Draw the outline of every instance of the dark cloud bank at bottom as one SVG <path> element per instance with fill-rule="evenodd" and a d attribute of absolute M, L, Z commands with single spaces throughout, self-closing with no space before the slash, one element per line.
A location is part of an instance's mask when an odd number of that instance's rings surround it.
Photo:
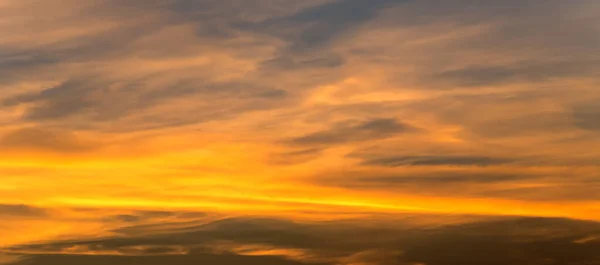
<path fill-rule="evenodd" d="M 600 223 L 558 218 L 505 217 L 501 218 L 486 218 L 468 223 L 420 226 L 411 225 L 403 220 L 363 220 L 299 223 L 285 220 L 250 218 L 229 218 L 205 224 L 192 225 L 188 222 L 184 225 L 171 230 L 152 233 L 152 226 L 128 227 L 114 231 L 118 236 L 103 239 L 51 242 L 43 244 L 18 246 L 5 250 L 11 253 L 22 253 L 22 258 L 9 265 L 73 265 L 77 264 L 104 265 L 168 264 L 177 265 L 200 264 L 219 264 L 223 265 L 244 264 L 279 265 L 310 264 L 365 264 L 384 265 L 407 264 L 448 265 L 471 264 L 487 265 L 552 264 L 584 264 L 591 265 L 600 264 Z M 307 253 L 306 257 L 292 258 L 281 256 L 257 256 L 236 254 L 232 251 L 215 251 L 215 246 L 224 242 L 239 245 L 261 245 L 276 249 L 299 249 Z M 63 254 L 68 249 L 85 249 L 99 253 L 119 253 L 123 255 L 79 255 Z M 176 249 L 184 249 L 186 254 L 175 254 Z"/>

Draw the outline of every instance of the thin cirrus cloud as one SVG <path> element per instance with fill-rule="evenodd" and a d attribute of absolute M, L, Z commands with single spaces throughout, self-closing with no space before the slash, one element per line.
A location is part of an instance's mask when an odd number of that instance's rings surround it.
<path fill-rule="evenodd" d="M 255 0 L 64 1 L 0 0 L 0 149 L 0 264 L 196 264 L 351 264 L 355 265 L 420 264 L 460 264 L 475 260 L 479 264 L 598 264 L 597 248 L 599 199 L 600 115 L 598 91 L 600 63 L 600 7 L 596 0 L 452 1 L 400 0 Z M 458 225 L 450 219 L 464 216 L 477 216 Z M 429 217 L 436 220 L 434 227 L 424 227 Z"/>
<path fill-rule="evenodd" d="M 350 142 L 374 140 L 391 137 L 397 134 L 406 133 L 415 129 L 411 126 L 400 122 L 394 119 L 388 119 L 382 118 L 359 122 L 344 121 L 330 129 L 311 133 L 290 140 L 289 144 L 306 145 L 332 145 Z"/>
<path fill-rule="evenodd" d="M 414 165 L 412 166 L 443 165 L 447 165 L 466 166 L 470 165 L 481 166 L 503 164 L 512 162 L 510 160 L 480 156 L 411 156 L 389 157 L 376 158 L 365 161 L 364 163 L 368 165 L 399 166 Z"/>

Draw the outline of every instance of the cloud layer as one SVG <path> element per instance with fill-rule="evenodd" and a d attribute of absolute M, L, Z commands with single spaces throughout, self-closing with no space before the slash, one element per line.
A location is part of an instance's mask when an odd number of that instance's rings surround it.
<path fill-rule="evenodd" d="M 160 0 L 156 1 L 78 0 L 62 1 L 0 0 L 0 189 L 0 247 L 7 249 L 0 257 L 0 264 L 164 264 L 216 263 L 221 264 L 347 264 L 358 265 L 419 264 L 464 264 L 468 255 L 478 264 L 599 264 L 592 249 L 598 246 L 596 224 L 577 220 L 600 220 L 600 68 L 600 4 L 592 0 L 431 1 L 427 0 Z M 480 220 L 454 227 L 446 218 L 433 230 L 386 223 L 380 230 L 364 227 L 407 212 L 419 216 L 417 224 L 431 214 L 452 216 L 521 217 L 507 221 Z M 554 236 L 538 234 L 540 227 L 558 232 Z M 345 225 L 345 218 L 355 218 L 359 224 Z M 381 234 L 381 242 L 368 233 Z M 260 221 L 243 216 L 261 216 Z"/>
<path fill-rule="evenodd" d="M 176 264 L 216 263 L 223 264 L 364 264 L 456 264 L 474 262 L 478 264 L 527 264 L 536 263 L 559 264 L 597 264 L 600 260 L 598 252 L 600 227 L 598 223 L 554 218 L 503 218 L 495 220 L 463 221 L 455 224 L 417 225 L 407 222 L 412 216 L 397 217 L 381 216 L 377 224 L 366 224 L 359 220 L 302 223 L 268 218 L 229 218 L 198 225 L 179 223 L 162 223 L 163 227 L 171 224 L 171 229 L 152 234 L 154 227 L 130 227 L 116 231 L 116 236 L 101 239 L 51 242 L 43 244 L 18 246 L 7 249 L 8 254 L 21 256 L 21 260 L 10 264 L 104 264 L 108 262 L 116 264 L 161 264 L 165 262 Z M 445 217 L 438 217 L 443 223 Z"/>

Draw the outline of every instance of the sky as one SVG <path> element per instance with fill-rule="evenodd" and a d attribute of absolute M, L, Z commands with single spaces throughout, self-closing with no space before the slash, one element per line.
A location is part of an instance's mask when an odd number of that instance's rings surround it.
<path fill-rule="evenodd" d="M 1 265 L 163 265 L 213 264 L 308 265 L 411 265 L 600 264 L 600 1 L 593 0 L 147 0 L 0 0 L 0 261 Z"/>

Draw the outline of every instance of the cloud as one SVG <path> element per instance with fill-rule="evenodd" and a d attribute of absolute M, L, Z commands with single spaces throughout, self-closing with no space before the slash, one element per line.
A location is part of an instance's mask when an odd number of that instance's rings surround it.
<path fill-rule="evenodd" d="M 340 188 L 351 193 L 373 193 L 381 194 L 390 205 L 397 205 L 393 202 L 403 199 L 390 199 L 405 196 L 417 196 L 417 198 L 407 197 L 408 206 L 425 205 L 431 202 L 445 204 L 440 208 L 432 207 L 444 211 L 448 207 L 441 198 L 453 199 L 466 199 L 468 205 L 476 200 L 505 201 L 515 201 L 523 203 L 559 204 L 566 202 L 581 206 L 588 204 L 593 208 L 599 198 L 596 168 L 593 166 L 586 171 L 568 166 L 561 168 L 545 166 L 519 166 L 502 164 L 495 166 L 477 167 L 460 165 L 436 165 L 395 167 L 381 166 L 376 167 L 370 166 L 344 170 L 338 169 L 333 169 L 312 174 L 310 179 L 313 185 Z M 436 198 L 428 202 L 428 198 Z M 571 180 L 577 178 L 576 183 Z M 512 205 L 506 209 L 512 209 Z"/>
<path fill-rule="evenodd" d="M 430 166 L 443 165 L 466 166 L 477 166 L 500 165 L 510 163 L 513 161 L 509 159 L 496 158 L 481 156 L 408 156 L 386 157 L 367 159 L 362 163 L 366 165 L 375 165 L 395 167 L 400 166 Z"/>
<path fill-rule="evenodd" d="M 600 130 L 600 107 L 598 103 L 600 99 L 588 102 L 579 105 L 574 108 L 573 112 L 574 124 L 580 128 L 592 131 L 596 131 Z"/>
<path fill-rule="evenodd" d="M 47 211 L 44 209 L 36 207 L 20 204 L 0 204 L 0 216 L 3 216 L 3 218 L 18 217 L 43 217 L 47 215 Z"/>
<path fill-rule="evenodd" d="M 46 151 L 60 153 L 74 153 L 90 151 L 98 147 L 98 142 L 84 140 L 79 138 L 77 135 L 70 131 L 59 130 L 55 129 L 47 129 L 39 127 L 29 127 L 12 131 L 0 137 L 0 148 L 11 150 L 31 150 Z"/>
<path fill-rule="evenodd" d="M 545 261 L 557 264 L 596 264 L 600 257 L 594 249 L 600 246 L 596 240 L 581 244 L 572 241 L 600 232 L 599 223 L 555 218 L 528 218 L 512 217 L 493 220 L 481 220 L 449 225 L 433 226 L 403 226 L 401 222 L 381 220 L 376 224 L 358 220 L 351 222 L 336 221 L 316 223 L 300 223 L 271 219 L 228 219 L 197 227 L 187 228 L 188 232 L 179 232 L 133 238 L 121 238 L 117 237 L 90 241 L 55 242 L 42 245 L 28 245 L 7 249 L 11 253 L 21 253 L 26 259 L 11 264 L 87 264 L 155 264 L 167 262 L 174 264 L 195 264 L 199 262 L 218 262 L 222 264 L 255 264 L 337 264 L 341 262 L 369 262 L 374 265 L 395 264 L 457 264 L 475 260 L 479 264 L 528 264 Z M 271 250 L 292 248 L 304 251 L 308 256 L 286 256 L 254 255 L 247 251 L 242 254 L 234 254 L 238 246 L 248 245 L 247 250 L 252 249 L 250 243 L 271 246 Z M 122 253 L 119 255 L 98 254 L 86 255 L 67 252 L 76 249 L 101 253 L 111 250 Z M 177 248 L 189 249 L 187 254 L 161 254 Z M 145 249 L 144 252 L 122 252 L 128 249 Z M 159 241 L 162 247 L 143 247 L 155 245 Z M 217 250 L 216 246 L 226 247 Z M 226 246 L 232 247 L 228 252 Z"/>
<path fill-rule="evenodd" d="M 82 264 L 98 265 L 107 264 L 121 264 L 140 265 L 145 264 L 149 265 L 170 264 L 179 264 L 183 265 L 192 264 L 212 264 L 235 265 L 239 264 L 260 265 L 297 265 L 308 264 L 283 259 L 278 257 L 260 256 L 244 256 L 232 254 L 217 255 L 201 253 L 197 254 L 193 253 L 188 255 L 182 255 L 174 256 L 170 255 L 164 256 L 118 256 L 96 255 L 37 255 L 22 262 L 10 263 L 13 265 L 30 264 L 34 265 L 59 264 L 69 265 Z"/>
<path fill-rule="evenodd" d="M 427 112 L 435 116 L 439 123 L 453 125 L 460 129 L 456 136 L 466 141 L 502 139 L 525 137 L 537 137 L 541 140 L 555 137 L 559 137 L 569 133 L 573 128 L 569 114 L 552 106 L 545 105 L 546 101 L 560 96 L 547 91 L 507 91 L 476 94 L 459 94 L 433 98 L 409 103 L 405 108 L 411 109 L 417 115 Z M 538 108 L 531 108 L 532 105 L 541 106 Z M 548 130 L 554 132 L 549 135 Z"/>
<path fill-rule="evenodd" d="M 112 222 L 120 224 L 124 224 L 133 225 L 141 223 L 167 219 L 168 220 L 178 219 L 181 220 L 198 220 L 199 218 L 206 217 L 208 213 L 200 212 L 189 212 L 167 211 L 148 211 L 150 210 L 143 211 L 130 211 L 113 215 L 109 215 L 102 218 L 102 221 L 108 222 Z M 124 227 L 122 232 L 127 232 L 129 228 Z M 144 228 L 138 225 L 137 229 Z M 134 233 L 137 231 L 128 231 Z"/>
<path fill-rule="evenodd" d="M 264 50 L 270 47 L 269 41 L 260 40 L 253 32 L 238 32 L 233 35 L 212 35 L 205 31 L 199 35 L 202 27 L 227 23 L 240 20 L 240 13 L 228 12 L 226 16 L 213 16 L 216 12 L 227 11 L 230 6 L 208 1 L 195 3 L 187 1 L 159 1 L 149 4 L 138 1 L 132 1 L 125 5 L 112 1 L 95 0 L 84 3 L 69 2 L 78 12 L 64 14 L 58 10 L 54 20 L 47 23 L 48 32 L 43 30 L 39 20 L 24 21 L 31 30 L 31 36 L 38 34 L 41 42 L 48 40 L 47 45 L 16 45 L 23 40 L 19 39 L 4 44 L 1 67 L 6 68 L 6 84 L 18 85 L 31 80 L 44 81 L 42 87 L 23 91 L 17 90 L 0 94 L 2 105 L 13 110 L 26 109 L 19 122 L 57 123 L 66 128 L 104 129 L 115 126 L 117 122 L 122 121 L 121 130 L 132 131 L 160 127 L 175 127 L 188 124 L 195 124 L 211 120 L 229 119 L 250 111 L 271 108 L 280 101 L 289 101 L 287 90 L 254 80 L 259 73 L 251 69 L 269 58 L 269 53 Z M 173 102 L 192 100 L 203 102 L 194 109 L 169 108 Z M 164 37 L 179 39 L 178 44 L 163 42 Z M 246 43 L 234 43 L 237 35 L 247 38 Z M 45 5 L 31 7 L 33 12 L 39 12 Z M 30 3 L 14 6 L 15 9 L 28 7 Z M 132 21 L 132 16 L 146 17 Z M 195 10 L 194 5 L 203 7 Z M 207 55 L 205 49 L 212 50 Z M 252 51 L 256 48 L 263 51 Z"/>
<path fill-rule="evenodd" d="M 360 171 L 354 172 L 342 172 L 335 174 L 330 174 L 329 177 L 321 177 L 320 181 L 326 184 L 344 187 L 361 189 L 388 190 L 396 190 L 400 192 L 405 188 L 404 192 L 411 191 L 421 193 L 452 192 L 457 186 L 475 184 L 487 184 L 533 180 L 542 176 L 531 174 L 517 174 L 501 173 L 473 172 L 466 170 L 429 170 L 425 172 L 402 172 L 384 173 Z M 482 192 L 485 187 L 481 187 L 477 192 Z M 466 196 L 468 192 L 464 190 L 462 194 Z M 346 176 L 345 178 L 341 178 L 338 174 Z"/>
<path fill-rule="evenodd" d="M 158 211 L 140 211 L 127 214 L 120 214 L 107 217 L 103 219 L 107 221 L 112 221 L 126 223 L 135 223 L 148 220 L 155 218 L 159 218 L 172 217 L 176 216 L 176 213 L 172 212 Z"/>
<path fill-rule="evenodd" d="M 107 0 L 21 1 L 0 1 L 0 147 L 3 158 L 0 162 L 0 225 L 9 235 L 0 239 L 10 253 L 23 257 L 12 264 L 275 264 L 430 265 L 455 264 L 599 264 L 597 239 L 580 243 L 599 234 L 597 224 L 573 220 L 534 218 L 510 218 L 495 222 L 479 220 L 470 224 L 450 225 L 447 218 L 433 226 L 410 226 L 387 215 L 368 215 L 400 211 L 512 214 L 597 218 L 600 189 L 596 132 L 600 130 L 597 88 L 600 65 L 600 12 L 597 0 L 508 0 L 504 1 L 298 0 Z M 85 213 L 61 209 L 51 213 L 33 206 L 9 204 L 17 199 L 36 204 L 99 208 Z M 258 212 L 292 219 L 242 217 L 213 220 L 212 207 L 230 218 Z M 349 221 L 332 220 L 338 215 L 371 217 Z M 303 223 L 300 216 L 329 219 L 325 222 Z M 52 154 L 69 155 L 67 160 Z"/>
<path fill-rule="evenodd" d="M 21 104 L 38 103 L 28 110 L 25 118 L 33 120 L 58 119 L 77 115 L 93 106 L 94 99 L 93 96 L 95 89 L 93 89 L 94 84 L 87 84 L 82 82 L 70 81 L 54 87 L 49 88 L 38 93 L 24 94 L 11 98 L 7 99 L 3 102 L 5 106 L 17 106 Z"/>
<path fill-rule="evenodd" d="M 233 83 L 208 83 L 188 81 L 182 81 L 154 90 L 147 90 L 147 83 L 143 80 L 112 82 L 106 82 L 101 79 L 93 81 L 86 79 L 79 79 L 66 82 L 39 92 L 20 95 L 4 100 L 4 106 L 17 106 L 23 104 L 27 104 L 31 106 L 24 115 L 26 120 L 37 121 L 68 120 L 73 117 L 84 117 L 88 122 L 99 121 L 112 121 L 127 116 L 133 112 L 148 109 L 155 106 L 160 105 L 177 98 L 195 96 L 202 92 L 204 98 L 217 100 L 224 97 L 231 101 L 240 101 L 231 106 L 220 106 L 225 113 L 242 112 L 246 109 L 261 109 L 260 105 L 255 103 L 280 99 L 284 92 L 258 88 L 247 91 L 241 90 L 244 85 Z M 204 119 L 193 116 L 189 118 L 189 122 L 199 122 Z M 220 112 L 217 106 L 210 104 L 208 111 Z"/>
<path fill-rule="evenodd" d="M 262 65 L 267 69 L 272 70 L 279 68 L 283 68 L 289 70 L 316 69 L 321 69 L 334 68 L 341 67 L 345 62 L 343 58 L 339 56 L 333 55 L 324 55 L 326 56 L 321 56 L 305 58 L 281 57 L 265 61 Z"/>
<path fill-rule="evenodd" d="M 16 262 L 19 261 L 20 257 L 15 255 L 6 255 L 0 252 L 0 264 L 11 264 Z"/>
<path fill-rule="evenodd" d="M 269 163 L 276 164 L 296 164 L 306 162 L 318 157 L 322 152 L 322 150 L 318 148 L 310 148 L 308 149 L 304 149 L 292 151 L 271 154 L 268 159 Z"/>
<path fill-rule="evenodd" d="M 503 65 L 495 66 L 491 65 L 471 66 L 465 68 L 445 71 L 434 75 L 427 78 L 427 80 L 435 80 L 441 82 L 448 82 L 456 86 L 489 86 L 513 83 L 519 84 L 528 83 L 555 82 L 559 79 L 570 78 L 579 78 L 586 77 L 600 68 L 600 63 L 596 61 L 577 61 L 555 62 L 551 61 L 537 62 L 532 63 L 526 61 L 516 63 L 513 65 Z"/>
<path fill-rule="evenodd" d="M 296 145 L 326 145 L 324 146 L 354 142 L 383 139 L 410 132 L 415 131 L 415 127 L 390 118 L 381 118 L 364 121 L 348 121 L 340 123 L 327 130 L 310 133 L 310 134 L 289 140 L 289 144 Z"/>
<path fill-rule="evenodd" d="M 376 0 L 367 2 L 359 0 L 337 0 L 330 2 L 304 9 L 294 14 L 280 18 L 276 18 L 263 22 L 267 29 L 273 27 L 276 35 L 281 35 L 283 38 L 291 40 L 293 44 L 291 49 L 299 51 L 319 47 L 329 42 L 337 36 L 352 29 L 356 26 L 367 21 L 375 16 L 377 11 L 391 5 L 396 5 L 404 1 L 380 0 Z M 286 32 L 280 29 L 282 24 L 302 29 L 299 31 L 292 31 L 293 33 L 284 35 L 279 32 Z"/>

